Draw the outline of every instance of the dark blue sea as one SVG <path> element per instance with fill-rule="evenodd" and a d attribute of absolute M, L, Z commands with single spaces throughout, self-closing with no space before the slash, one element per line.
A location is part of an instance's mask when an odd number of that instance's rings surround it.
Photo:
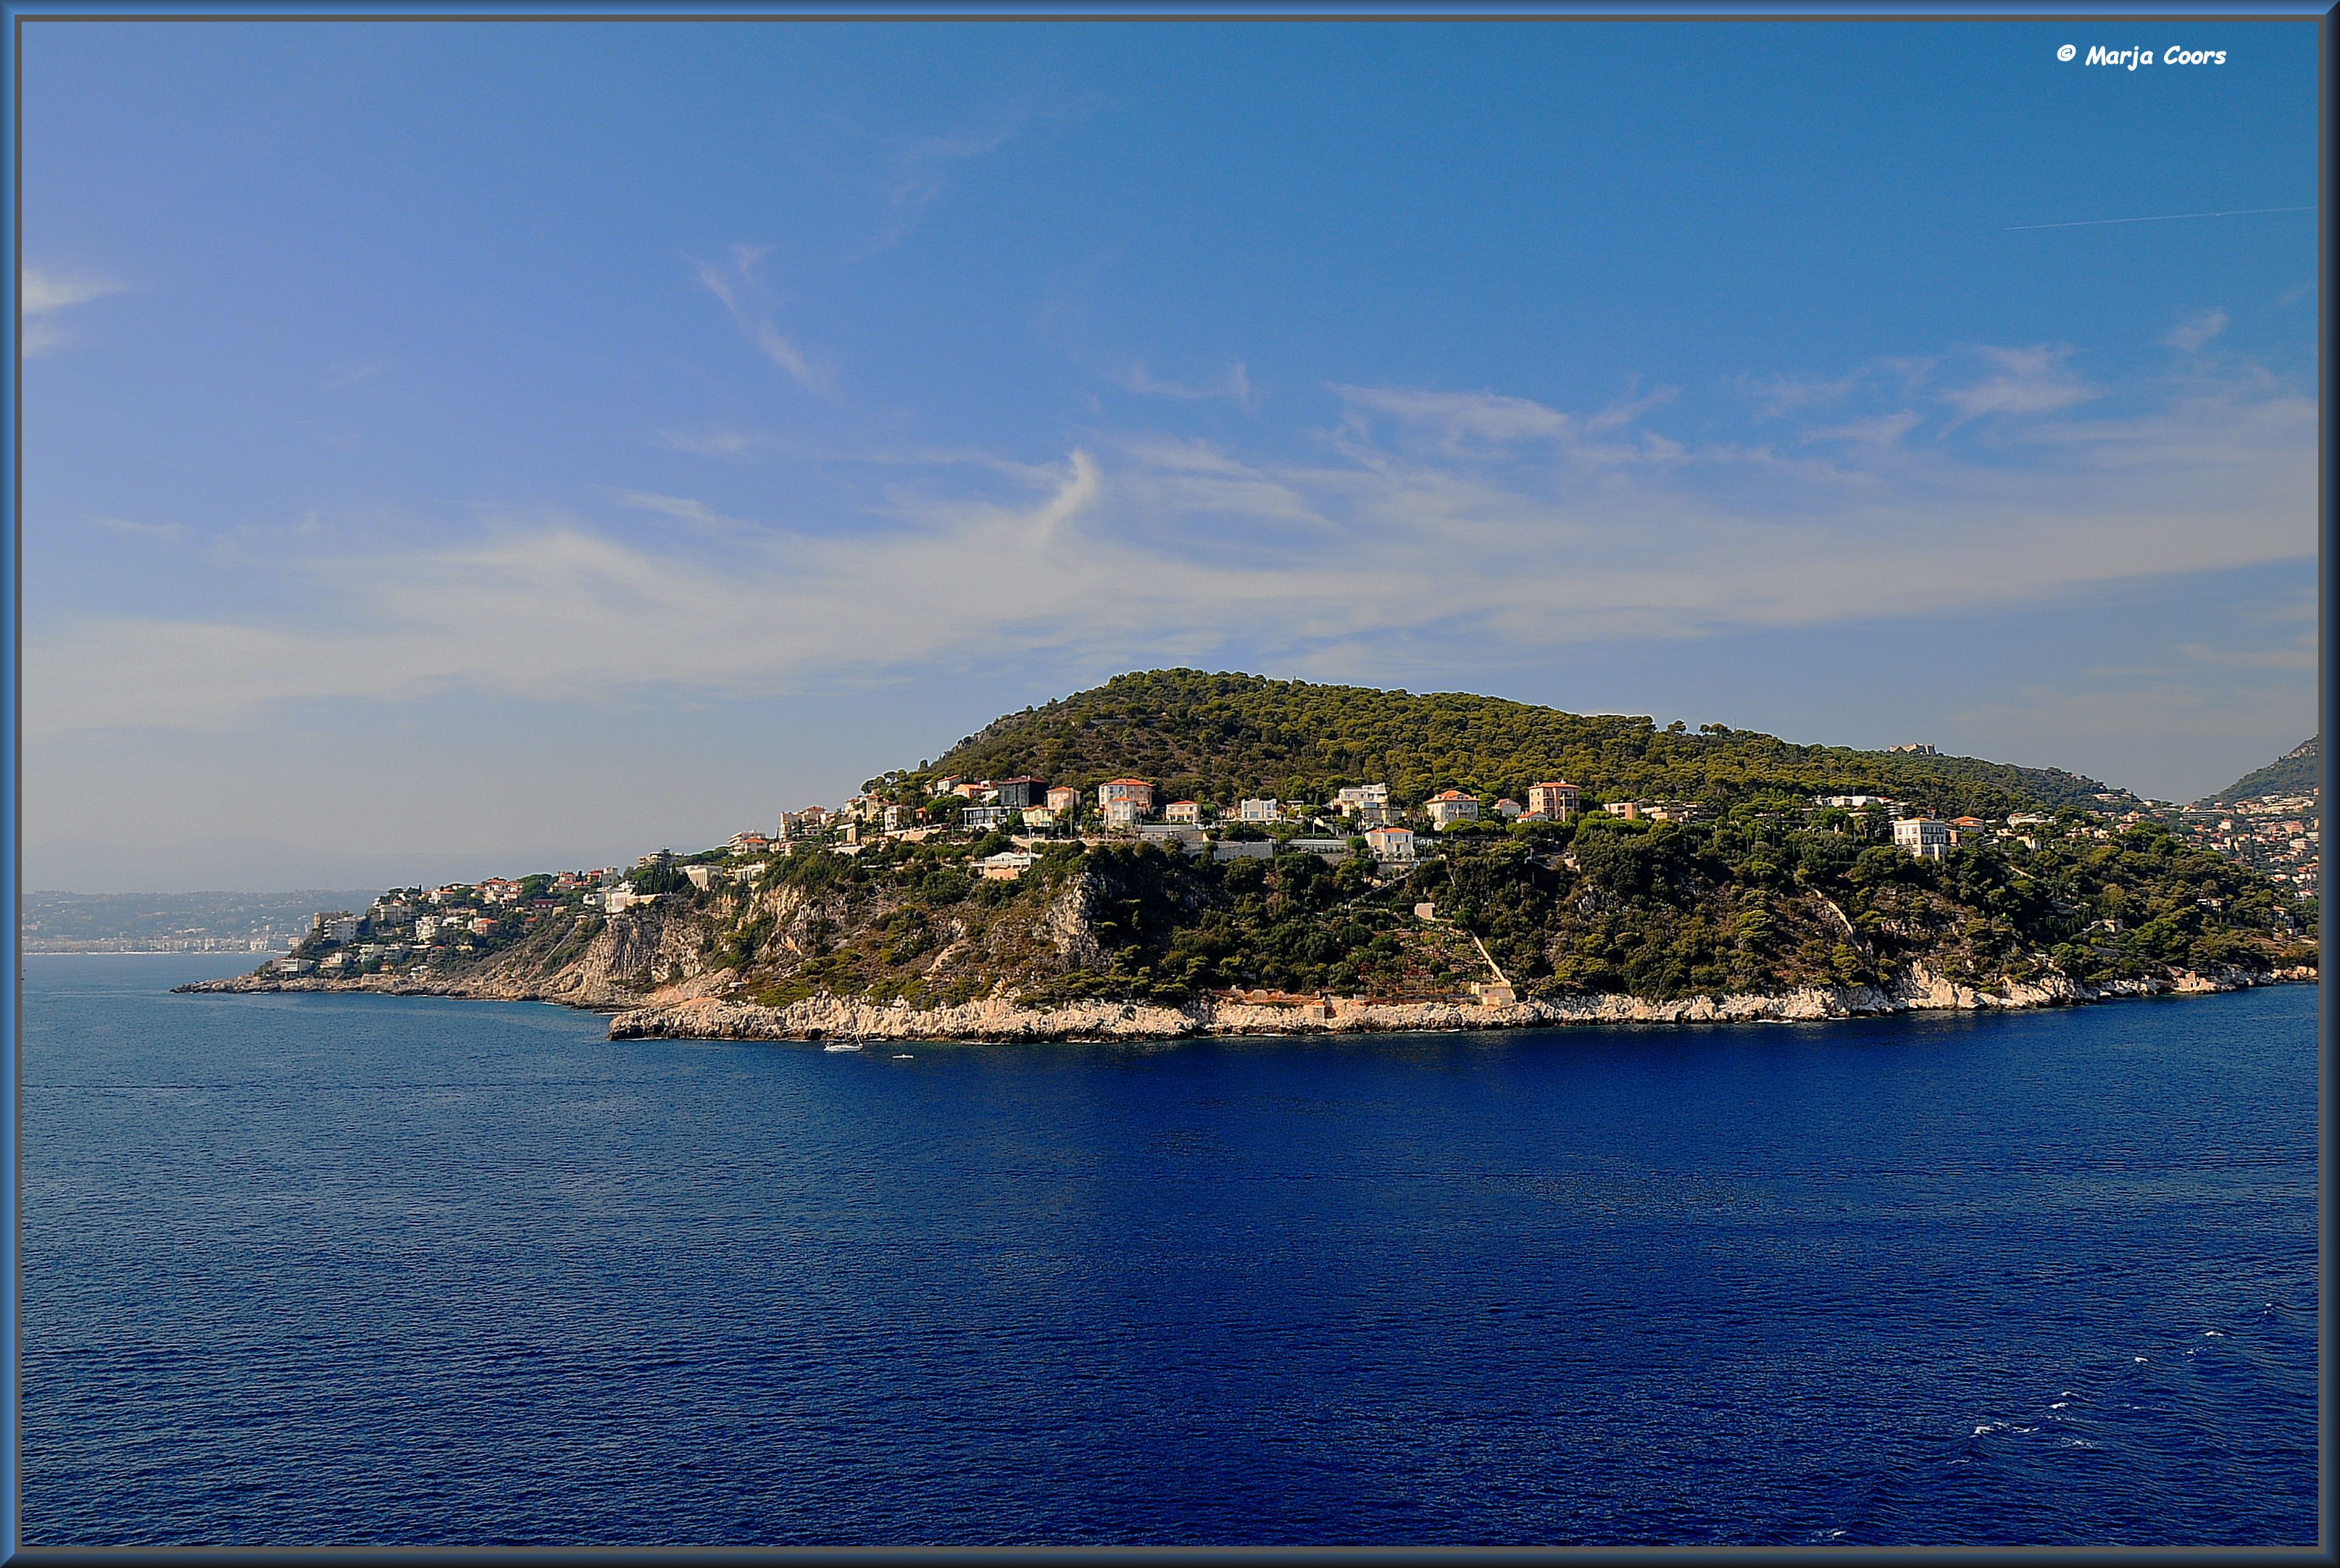
<path fill-rule="evenodd" d="M 1116 1047 L 820 1047 L 606 1041 L 604 1019 L 542 1006 L 341 997 L 170 997 L 167 985 L 236 967 L 221 958 L 31 958 L 24 994 L 22 1533 L 26 1543 L 2314 1543 L 2315 1534 L 2315 992 L 2305 987 L 2008 1017 Z"/>

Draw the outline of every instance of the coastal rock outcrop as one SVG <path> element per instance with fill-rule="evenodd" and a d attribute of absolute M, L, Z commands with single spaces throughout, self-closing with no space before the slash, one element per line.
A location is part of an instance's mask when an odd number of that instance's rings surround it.
<path fill-rule="evenodd" d="M 2308 968 L 2256 976 L 2240 971 L 2085 986 L 2062 978 L 1984 988 L 1951 981 L 1918 966 L 1891 987 L 1812 987 L 1779 995 L 1740 995 L 1655 1001 L 1614 995 L 1489 1005 L 1461 1002 L 1393 1003 L 1329 997 L 1312 1003 L 1271 1004 L 1206 997 L 1184 1006 L 1096 1001 L 1032 1007 L 1001 995 L 940 1008 L 819 996 L 776 1007 L 709 997 L 632 1009 L 612 1018 L 612 1038 L 658 1037 L 751 1040 L 945 1039 L 997 1042 L 1104 1039 L 1163 1039 L 1195 1036 L 1464 1031 L 1590 1024 L 1806 1022 L 1905 1012 L 2055 1007 L 2167 992 L 2198 994 L 2315 977 Z"/>

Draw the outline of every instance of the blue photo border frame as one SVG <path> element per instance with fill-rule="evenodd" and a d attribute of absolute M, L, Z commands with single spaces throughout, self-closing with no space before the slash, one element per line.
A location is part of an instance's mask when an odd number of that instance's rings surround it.
<path fill-rule="evenodd" d="M 504 0 L 475 8 L 397 1 L 210 5 L 148 0 L 128 3 L 0 0 L 0 88 L 8 99 L 0 223 L 18 280 L 15 307 L 6 318 L 9 548 L 0 556 L 0 799 L 8 830 L 0 839 L 8 898 L 0 909 L 11 958 L 0 1007 L 0 1070 L 9 1113 L 0 1120 L 0 1196 L 11 1230 L 6 1259 L 0 1260 L 0 1561 L 245 1560 L 250 1553 L 27 1550 L 21 1543 L 22 1000 L 22 72 L 27 23 L 65 21 L 1255 20 L 2010 21 L 2182 17 L 2227 21 L 2315 19 L 2319 23 L 2319 325 L 2328 350 L 2331 331 L 2334 5 L 2313 0 L 2261 0 L 2243 10 L 2221 11 L 2195 3 L 2019 5 L 1937 0 L 1882 6 L 1855 0 L 1804 0 L 1803 4 L 1674 0 L 1670 4 L 1467 0 L 1451 11 L 1393 0 L 1271 0 L 1256 9 L 1203 0 L 1023 0 L 1022 5 L 936 4 L 936 0 L 893 0 L 890 4 L 688 3 L 669 11 L 605 0 Z M 2326 1186 L 2319 1216 L 2319 1547 L 2312 1552 L 2154 1552 L 2154 1557 L 2266 1562 L 2340 1562 L 2340 1470 L 2331 1430 L 2340 1378 L 2335 1378 L 2330 1328 L 2340 1206 L 2333 1196 L 2335 1039 L 2340 1039 L 2340 1006 L 2327 990 L 2318 995 L 2320 1173 Z M 2319 358 L 2319 733 L 2329 739 L 2335 728 L 2334 651 L 2326 634 L 2333 608 L 2335 542 L 2340 542 L 2331 481 L 2335 429 L 2328 352 Z M 859 1562 L 1031 1554 L 970 1548 L 948 1553 L 773 1549 L 767 1552 L 497 1552 L 498 1559 L 699 1561 L 810 1556 Z M 1079 1552 L 1079 1559 L 1230 1560 L 1235 1556 L 1323 1555 L 1313 1550 Z M 1756 1561 L 1780 1554 L 1757 1548 L 1639 1549 L 1634 1559 Z M 449 1551 L 275 1550 L 274 1559 L 446 1559 Z M 1588 1547 L 1462 1553 L 1507 1562 L 1620 1555 Z M 1339 1561 L 1444 1560 L 1453 1552 L 1341 1551 Z M 2121 1561 L 2121 1554 L 2025 1548 L 1988 1556 Z M 2329 878 L 2319 891 L 2321 951 L 2340 928 L 2328 896 Z M 1918 1547 L 1847 1553 L 1843 1562 L 1943 1553 Z M 2322 754 L 2324 799 L 2335 782 L 2329 747 Z"/>

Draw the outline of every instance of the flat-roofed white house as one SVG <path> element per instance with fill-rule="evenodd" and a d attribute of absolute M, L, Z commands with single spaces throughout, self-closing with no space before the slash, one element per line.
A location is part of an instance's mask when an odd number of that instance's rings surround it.
<path fill-rule="evenodd" d="M 1436 829 L 1443 831 L 1460 822 L 1476 820 L 1480 814 L 1480 802 L 1476 797 L 1455 789 L 1448 789 L 1432 797 L 1423 809 Z"/>
<path fill-rule="evenodd" d="M 1006 808 L 996 806 L 977 806 L 961 809 L 959 814 L 962 825 L 971 829 L 985 830 L 1004 826 L 1013 813 Z"/>
<path fill-rule="evenodd" d="M 1951 829 L 1946 821 L 1926 818 L 1896 819 L 1893 825 L 1895 845 L 1918 858 L 1940 859 L 1945 857 L 1951 843 Z"/>
<path fill-rule="evenodd" d="M 987 879 L 1010 880 L 1017 878 L 1035 863 L 1036 857 L 1030 852 L 1012 850 L 998 853 L 982 859 L 979 863 L 981 876 Z"/>
<path fill-rule="evenodd" d="M 1238 820 L 1248 823 L 1266 823 L 1279 820 L 1279 801 L 1273 798 L 1262 799 L 1243 799 L 1238 805 Z"/>
<path fill-rule="evenodd" d="M 1335 792 L 1334 804 L 1344 815 L 1353 815 L 1365 807 L 1379 807 L 1385 812 L 1390 803 L 1389 788 L 1384 782 L 1342 788 Z"/>

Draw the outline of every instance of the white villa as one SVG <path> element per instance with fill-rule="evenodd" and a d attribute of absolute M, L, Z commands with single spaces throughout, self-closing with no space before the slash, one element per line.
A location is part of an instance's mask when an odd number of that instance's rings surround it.
<path fill-rule="evenodd" d="M 1423 809 L 1436 829 L 1443 831 L 1458 823 L 1477 819 L 1481 812 L 1478 798 L 1458 790 L 1447 789 L 1431 798 Z"/>

